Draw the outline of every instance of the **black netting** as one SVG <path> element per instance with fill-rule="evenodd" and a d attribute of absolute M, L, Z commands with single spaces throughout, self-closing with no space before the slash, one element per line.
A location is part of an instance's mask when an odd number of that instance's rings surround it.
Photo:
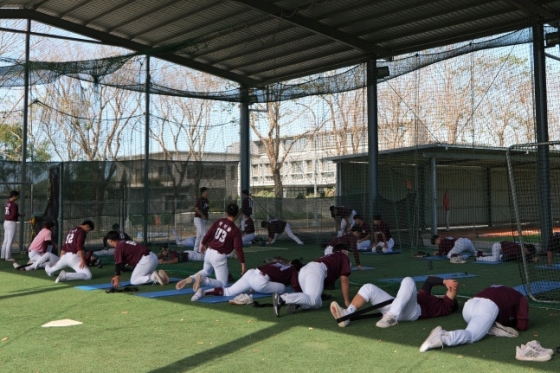
<path fill-rule="evenodd" d="M 93 60 L 61 62 L 34 61 L 29 63 L 30 80 L 31 84 L 44 84 L 52 82 L 61 76 L 65 76 L 122 89 L 146 93 L 145 75 L 142 71 L 143 65 L 132 63 L 140 57 L 137 53 L 119 56 Z M 310 96 L 346 92 L 366 87 L 365 65 L 361 64 L 342 72 L 295 84 L 283 83 L 276 83 L 263 88 L 249 88 L 249 103 L 259 103 L 285 101 Z M 429 65 L 469 53 L 481 50 L 522 44 L 532 42 L 532 33 L 530 29 L 525 29 L 487 40 L 467 44 L 453 49 L 431 54 L 418 54 L 388 62 L 378 62 L 378 68 L 387 67 L 391 75 L 378 80 L 380 82 L 395 78 Z M 242 102 L 242 95 L 240 88 L 216 91 L 178 88 L 163 82 L 151 81 L 149 91 L 153 94 L 217 100 L 232 102 Z M 25 62 L 7 58 L 0 58 L 0 63 L 7 65 L 0 67 L 0 87 L 24 87 Z M 178 46 L 169 46 L 149 51 L 150 55 L 156 57 L 161 53 L 166 53 L 175 50 Z M 123 69 L 129 69 L 129 74 L 123 74 Z M 551 27 L 544 31 L 554 31 Z"/>

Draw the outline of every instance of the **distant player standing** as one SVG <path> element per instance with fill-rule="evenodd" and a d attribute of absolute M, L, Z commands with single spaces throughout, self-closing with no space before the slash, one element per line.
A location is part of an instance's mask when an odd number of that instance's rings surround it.
<path fill-rule="evenodd" d="M 17 227 L 17 223 L 20 216 L 22 217 L 26 214 L 20 214 L 18 205 L 14 202 L 19 198 L 20 192 L 13 190 L 10 192 L 9 199 L 5 205 L 5 220 L 3 225 L 4 227 L 4 238 L 2 246 L 0 258 L 4 260 L 11 260 L 11 249 L 15 238 Z"/>
<path fill-rule="evenodd" d="M 93 277 L 84 258 L 84 246 L 87 235 L 87 233 L 94 229 L 94 224 L 91 220 L 86 220 L 79 226 L 69 231 L 62 247 L 60 259 L 57 263 L 52 266 L 48 265 L 44 268 L 48 276 L 52 276 L 53 273 L 63 268 L 70 267 L 74 269 L 75 273 L 68 273 L 63 270 L 61 270 L 55 282 L 59 282 L 73 280 L 89 280 Z"/>
<path fill-rule="evenodd" d="M 206 222 L 208 219 L 209 207 L 210 207 L 208 198 L 208 189 L 205 187 L 200 188 L 201 197 L 197 201 L 195 207 L 195 211 L 194 224 L 196 228 L 196 236 L 194 248 L 194 251 L 201 252 L 201 241 L 204 236 L 206 232 Z"/>
<path fill-rule="evenodd" d="M 193 288 L 196 292 L 201 285 L 209 285 L 215 287 L 225 287 L 228 281 L 229 270 L 227 263 L 227 255 L 231 253 L 235 249 L 238 259 L 241 264 L 241 274 L 243 275 L 246 271 L 241 233 L 234 222 L 238 214 L 238 206 L 234 204 L 229 204 L 226 208 L 226 218 L 222 218 L 215 221 L 201 241 L 201 252 L 205 252 L 204 259 L 203 269 L 195 274 L 180 281 L 176 284 L 176 289 L 180 290 L 187 284 L 194 282 Z M 216 279 L 211 279 L 207 277 L 216 271 Z"/>
<path fill-rule="evenodd" d="M 111 281 L 113 287 L 120 287 L 120 277 L 123 267 L 127 264 L 135 269 L 132 272 L 130 281 L 132 285 L 139 285 L 153 282 L 157 282 L 162 286 L 170 282 L 167 275 L 164 270 L 155 271 L 158 264 L 158 258 L 150 249 L 133 241 L 126 241 L 121 238 L 120 232 L 116 231 L 111 231 L 106 234 L 108 244 L 116 249 L 114 250 L 115 266 L 115 275 Z"/>

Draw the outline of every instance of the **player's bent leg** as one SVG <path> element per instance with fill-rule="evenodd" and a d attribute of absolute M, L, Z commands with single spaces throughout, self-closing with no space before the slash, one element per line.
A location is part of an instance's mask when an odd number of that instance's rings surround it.
<path fill-rule="evenodd" d="M 472 298 L 465 303 L 463 310 L 463 317 L 468 324 L 465 330 L 457 330 L 448 332 L 449 340 L 446 344 L 452 346 L 463 344 L 469 344 L 479 340 L 486 336 L 498 314 L 499 310 L 496 304 L 487 299 L 481 298 Z"/>
<path fill-rule="evenodd" d="M 367 302 L 369 302 L 373 305 L 375 305 L 395 298 L 386 292 L 375 285 L 371 284 L 365 284 L 360 288 L 356 297 L 352 300 L 352 304 L 360 302 L 355 299 L 359 296 Z M 390 305 L 387 305 L 380 308 L 379 311 L 384 314 L 388 312 L 390 308 Z M 357 305 L 356 308 L 360 308 Z"/>
<path fill-rule="evenodd" d="M 132 285 L 138 285 L 150 283 L 157 281 L 157 277 L 154 272 L 158 264 L 158 260 L 156 255 L 152 251 L 147 255 L 143 256 L 134 269 L 131 275 L 131 279 L 130 281 Z"/>
<path fill-rule="evenodd" d="M 237 281 L 229 287 L 223 288 L 223 296 L 235 296 L 242 293 L 249 291 L 251 289 L 250 280 L 255 274 L 256 269 L 250 269 Z"/>
<path fill-rule="evenodd" d="M 388 313 L 394 316 L 399 321 L 412 321 L 417 320 L 421 313 L 420 307 L 416 302 L 417 295 L 416 282 L 410 277 L 405 277 L 402 281 L 398 292 L 389 309 Z"/>
<path fill-rule="evenodd" d="M 387 242 L 387 247 L 383 247 L 382 250 L 385 253 L 394 251 L 393 250 L 393 248 L 395 243 L 393 239 L 394 238 L 390 238 Z"/>

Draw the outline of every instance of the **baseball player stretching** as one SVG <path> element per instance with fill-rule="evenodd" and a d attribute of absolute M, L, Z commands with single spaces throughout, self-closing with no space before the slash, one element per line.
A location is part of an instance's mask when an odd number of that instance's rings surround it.
<path fill-rule="evenodd" d="M 344 244 L 336 244 L 333 249 L 333 253 L 329 255 L 321 257 L 315 261 L 309 263 L 302 268 L 299 273 L 298 278 L 302 292 L 298 293 L 283 293 L 285 294 L 274 293 L 273 298 L 274 312 L 278 318 L 280 308 L 285 304 L 295 304 L 300 306 L 304 309 L 311 309 L 320 308 L 322 305 L 321 295 L 325 285 L 329 286 L 333 286 L 339 277 L 341 280 L 341 289 L 343 298 L 346 306 L 350 305 L 349 294 L 349 277 L 351 273 L 350 262 L 348 255 L 348 247 Z"/>
<path fill-rule="evenodd" d="M 332 216 L 337 224 L 337 229 L 339 229 L 338 234 L 339 238 L 345 231 L 350 230 L 354 223 L 354 218 L 357 213 L 352 208 L 348 208 L 344 206 L 336 206 L 332 205 L 334 206 L 330 206 L 331 218 Z M 338 221 L 340 218 L 340 226 Z"/>
<path fill-rule="evenodd" d="M 228 281 L 229 270 L 227 263 L 227 255 L 231 253 L 235 249 L 238 259 L 241 264 L 241 272 L 242 276 L 246 272 L 241 233 L 238 228 L 234 223 L 238 213 L 238 206 L 234 204 L 229 204 L 226 208 L 226 218 L 218 219 L 210 228 L 201 241 L 201 252 L 205 252 L 204 259 L 203 269 L 195 274 L 184 279 L 178 282 L 176 286 L 177 291 L 181 289 L 187 284 L 193 283 L 193 288 L 196 292 L 201 285 L 208 285 L 216 287 L 225 287 Z M 216 271 L 216 279 L 211 279 L 207 277 Z"/>
<path fill-rule="evenodd" d="M 265 221 L 261 222 L 261 227 L 267 229 L 268 233 L 268 238 L 267 245 L 273 245 L 280 234 L 285 233 L 297 243 L 300 245 L 303 245 L 303 243 L 293 232 L 289 223 L 278 219 L 271 219 L 273 220 Z"/>
<path fill-rule="evenodd" d="M 0 258 L 4 260 L 11 260 L 11 249 L 15 238 L 17 227 L 17 223 L 20 216 L 22 217 L 26 214 L 20 214 L 18 205 L 14 202 L 19 198 L 19 192 L 14 190 L 10 192 L 9 199 L 5 205 L 5 220 L 3 225 L 4 227 L 4 238 L 2 246 Z"/>
<path fill-rule="evenodd" d="M 208 189 L 205 187 L 200 188 L 201 197 L 197 201 L 195 207 L 195 211 L 194 224 L 196 228 L 196 236 L 194 248 L 194 251 L 201 252 L 201 241 L 204 236 L 206 232 L 206 222 L 208 219 L 209 207 L 210 207 L 208 198 Z"/>
<path fill-rule="evenodd" d="M 374 305 L 393 299 L 392 304 L 383 306 L 379 309 L 383 316 L 376 324 L 377 327 L 384 328 L 390 327 L 396 325 L 398 321 L 413 321 L 420 319 L 446 316 L 458 309 L 458 304 L 456 300 L 457 292 L 457 281 L 450 279 L 445 279 L 433 276 L 429 276 L 418 293 L 415 282 L 411 277 L 407 277 L 402 280 L 399 290 L 395 298 L 373 284 L 366 284 L 362 286 L 352 301 L 350 306 L 346 310 L 341 308 L 335 300 L 331 304 L 331 312 L 336 320 L 346 315 L 351 314 L 369 302 Z M 431 294 L 431 290 L 434 285 L 443 285 L 447 287 L 447 293 L 442 297 L 435 296 Z M 339 327 L 344 327 L 349 324 L 350 320 L 346 320 L 338 323 Z"/>
<path fill-rule="evenodd" d="M 529 307 L 527 299 L 518 291 L 510 287 L 499 285 L 495 285 L 484 289 L 466 302 L 463 308 L 463 318 L 468 324 L 465 330 L 445 331 L 439 326 L 432 331 L 420 348 L 420 352 L 424 352 L 430 349 L 472 343 L 482 339 L 487 334 L 505 337 L 517 337 L 518 333 L 511 325 L 522 331 L 527 330 L 529 318 Z"/>
<path fill-rule="evenodd" d="M 452 256 L 460 254 L 465 251 L 469 252 L 473 256 L 477 257 L 477 251 L 472 243 L 469 239 L 465 238 L 441 237 L 438 235 L 434 235 L 431 239 L 431 243 L 438 246 L 438 250 L 433 254 L 441 256 L 445 255 L 449 258 L 453 257 Z"/>
<path fill-rule="evenodd" d="M 120 232 L 116 231 L 111 231 L 106 234 L 107 242 L 110 246 L 115 248 L 114 254 L 115 262 L 115 275 L 111 281 L 113 287 L 120 287 L 120 277 L 123 267 L 127 264 L 135 269 L 132 272 L 130 281 L 132 285 L 139 285 L 149 283 L 158 283 L 162 286 L 170 282 L 167 275 L 164 270 L 155 271 L 158 264 L 158 258 L 151 250 L 144 246 L 133 241 L 126 241 L 121 238 Z"/>
<path fill-rule="evenodd" d="M 298 272 L 303 266 L 300 260 L 296 259 L 287 264 L 277 262 L 264 265 L 254 269 L 249 269 L 239 280 L 229 287 L 218 287 L 205 291 L 201 288 L 194 294 L 191 300 L 195 301 L 207 295 L 224 296 L 235 296 L 251 290 L 262 293 L 284 293 L 286 286 L 291 284 L 295 292 L 301 292 L 298 280 Z"/>
<path fill-rule="evenodd" d="M 52 242 L 52 230 L 55 225 L 53 221 L 48 221 L 43 224 L 43 228 L 41 230 L 36 236 L 28 248 L 28 254 L 29 260 L 28 264 L 32 263 L 31 265 L 21 266 L 16 262 L 13 263 L 14 267 L 19 270 L 34 270 L 39 268 L 41 269 L 45 267 L 48 263 L 53 264 L 60 260 L 58 256 L 50 252 L 49 247 L 55 246 L 58 250 L 58 245 Z"/>
<path fill-rule="evenodd" d="M 94 224 L 92 221 L 86 220 L 79 226 L 69 231 L 62 247 L 60 260 L 52 266 L 48 264 L 45 266 L 45 271 L 49 277 L 55 272 L 61 270 L 55 281 L 57 283 L 64 281 L 77 280 L 89 280 L 93 277 L 84 258 L 84 246 L 87 235 L 87 233 L 94 229 Z M 75 273 L 68 273 L 61 269 L 68 267 L 74 269 Z"/>

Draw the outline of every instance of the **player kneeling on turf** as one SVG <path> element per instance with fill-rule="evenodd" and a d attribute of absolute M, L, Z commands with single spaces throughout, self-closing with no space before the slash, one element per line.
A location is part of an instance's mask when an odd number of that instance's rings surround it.
<path fill-rule="evenodd" d="M 134 268 L 131 277 L 131 285 L 137 285 L 151 283 L 158 283 L 162 286 L 170 282 L 167 275 L 164 270 L 155 271 L 158 264 L 157 256 L 146 247 L 133 241 L 125 241 L 120 239 L 119 231 L 111 231 L 107 233 L 107 243 L 111 246 L 115 248 L 114 254 L 115 262 L 115 275 L 111 281 L 114 288 L 120 287 L 120 277 L 123 267 L 127 264 Z"/>

